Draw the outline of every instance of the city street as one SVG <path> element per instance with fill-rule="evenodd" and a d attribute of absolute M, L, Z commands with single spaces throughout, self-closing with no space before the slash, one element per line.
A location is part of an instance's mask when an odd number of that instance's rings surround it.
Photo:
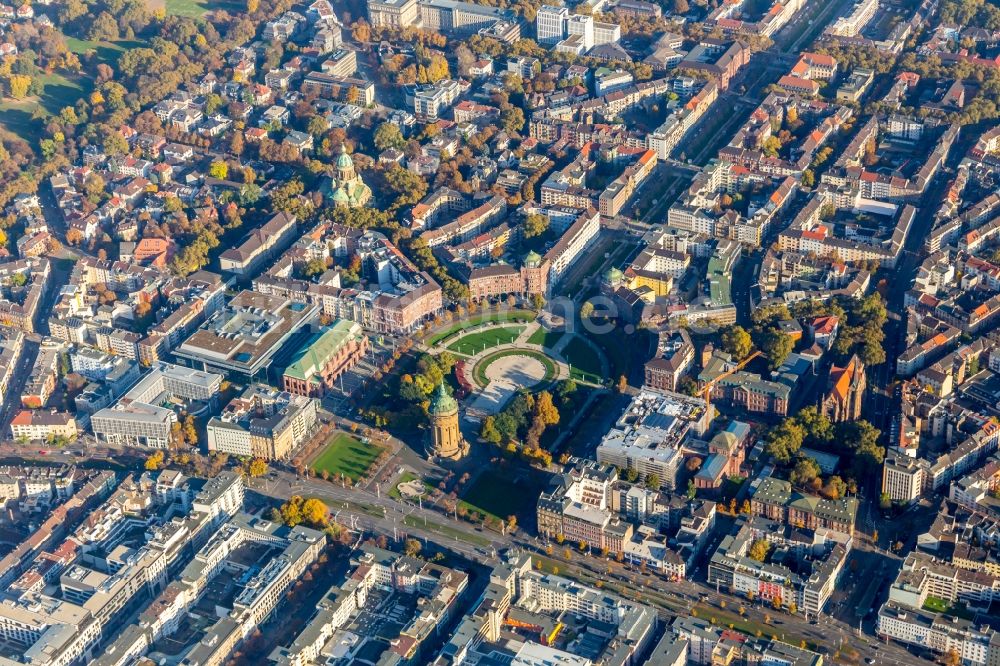
<path fill-rule="evenodd" d="M 553 555 L 545 555 L 546 543 L 519 530 L 514 534 L 503 535 L 445 515 L 439 511 L 392 499 L 385 493 L 343 487 L 331 482 L 308 478 L 297 478 L 294 473 L 278 470 L 263 478 L 249 481 L 250 490 L 281 502 L 294 495 L 317 497 L 325 501 L 336 520 L 352 529 L 383 535 L 397 540 L 408 536 L 436 543 L 479 562 L 509 548 L 518 547 L 559 562 L 561 574 L 579 578 L 584 582 L 614 584 L 618 581 L 626 583 L 626 588 L 646 595 L 645 600 L 666 612 L 688 614 L 695 605 L 708 606 L 730 614 L 743 605 L 747 621 L 763 624 L 769 617 L 776 636 L 785 633 L 813 642 L 831 654 L 843 644 L 851 646 L 864 658 L 876 659 L 875 663 L 912 664 L 920 661 L 900 646 L 893 644 L 884 645 L 868 634 L 870 623 L 866 621 L 865 634 L 858 635 L 857 619 L 844 621 L 854 610 L 843 600 L 834 614 L 815 618 L 791 615 L 720 592 L 705 582 L 706 572 L 703 566 L 686 580 L 669 581 L 653 573 L 643 573 L 639 568 L 609 559 L 576 553 L 565 563 L 560 555 L 565 546 L 553 545 Z M 850 591 L 858 580 L 866 580 L 867 566 L 861 565 L 856 574 L 846 567 L 840 584 Z M 885 558 L 872 551 L 861 550 L 851 555 L 869 563 L 871 557 Z M 898 560 L 890 558 L 894 565 L 884 568 L 881 579 L 894 577 Z M 717 544 L 723 535 L 717 534 L 712 541 Z M 852 601 L 861 595 L 851 593 Z"/>

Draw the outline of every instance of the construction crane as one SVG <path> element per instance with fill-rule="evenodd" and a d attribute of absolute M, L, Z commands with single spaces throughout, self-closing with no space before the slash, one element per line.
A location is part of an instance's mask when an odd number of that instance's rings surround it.
<path fill-rule="evenodd" d="M 727 370 L 711 380 L 707 382 L 703 388 L 703 398 L 706 404 L 706 411 L 710 409 L 711 391 L 715 384 L 722 379 L 731 375 L 741 370 L 754 359 L 762 356 L 762 351 L 755 350 L 731 369 Z"/>

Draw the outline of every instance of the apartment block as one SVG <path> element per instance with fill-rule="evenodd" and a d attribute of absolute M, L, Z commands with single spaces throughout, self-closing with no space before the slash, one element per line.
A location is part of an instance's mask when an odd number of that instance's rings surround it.
<path fill-rule="evenodd" d="M 317 422 L 317 403 L 315 399 L 278 390 L 263 384 L 254 384 L 227 405 L 220 416 L 211 418 L 207 425 L 207 448 L 212 451 L 271 460 L 285 460 L 305 439 L 314 433 Z"/>

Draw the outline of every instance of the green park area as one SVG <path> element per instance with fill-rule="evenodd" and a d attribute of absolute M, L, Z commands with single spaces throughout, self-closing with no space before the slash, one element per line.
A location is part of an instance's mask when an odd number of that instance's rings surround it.
<path fill-rule="evenodd" d="M 425 496 L 431 493 L 435 490 L 435 486 L 426 479 L 421 478 L 416 474 L 406 470 L 398 479 L 389 492 L 390 497 L 397 500 L 407 499 L 400 490 L 399 487 L 408 483 L 419 480 L 425 490 Z M 417 502 L 414 498 L 412 501 Z"/>
<path fill-rule="evenodd" d="M 541 325 L 528 339 L 528 343 L 539 345 L 547 349 L 552 349 L 562 338 L 566 334 L 562 331 L 555 331 L 548 329 Z"/>
<path fill-rule="evenodd" d="M 88 97 L 94 87 L 92 76 L 95 72 L 85 69 L 79 75 L 59 71 L 39 74 L 37 78 L 43 88 L 39 95 L 19 100 L 7 99 L 0 103 L 0 122 L 10 131 L 30 142 L 37 138 L 37 131 L 33 118 L 39 115 L 45 116 L 58 114 L 65 107 L 74 106 L 79 99 Z M 113 42 L 93 41 L 67 37 L 66 43 L 69 50 L 83 58 L 86 53 L 94 51 L 97 57 L 97 62 L 114 66 L 122 53 L 127 49 L 144 47 L 147 43 L 136 40 L 121 40 Z"/>
<path fill-rule="evenodd" d="M 335 433 L 328 442 L 320 454 L 313 460 L 311 468 L 320 474 L 325 471 L 332 477 L 338 478 L 343 475 L 355 481 L 364 476 L 372 465 L 382 452 L 381 447 L 364 443 L 345 433 Z"/>
<path fill-rule="evenodd" d="M 517 514 L 524 509 L 532 497 L 537 497 L 538 488 L 528 488 L 528 481 L 519 481 L 493 471 L 486 471 L 479 475 L 465 493 L 458 504 L 470 512 L 476 512 L 497 520 L 506 520 L 508 516 Z"/>
<path fill-rule="evenodd" d="M 84 76 L 69 76 L 58 72 L 54 72 L 37 77 L 43 87 L 40 95 L 19 100 L 8 99 L 0 103 L 0 122 L 10 131 L 29 141 L 35 136 L 32 130 L 33 118 L 39 111 L 44 115 L 57 114 L 64 107 L 74 105 L 78 99 L 89 94 L 93 87 L 92 81 Z"/>
<path fill-rule="evenodd" d="M 444 328 L 429 336 L 425 343 L 429 346 L 434 346 L 458 332 L 466 329 L 475 327 L 487 322 L 526 322 L 535 320 L 536 314 L 529 310 L 504 310 L 506 311 L 476 314 Z"/>
<path fill-rule="evenodd" d="M 581 381 L 598 384 L 602 383 L 605 378 L 601 376 L 601 365 L 600 360 L 590 345 L 578 336 L 574 336 L 562 351 L 562 355 L 571 367 L 571 378 Z"/>
<path fill-rule="evenodd" d="M 217 9 L 223 9 L 231 12 L 236 11 L 246 11 L 246 2 L 211 0 L 148 0 L 149 6 L 153 8 L 164 7 L 167 14 L 196 18 L 204 16 L 207 12 Z"/>
<path fill-rule="evenodd" d="M 98 62 L 114 66 L 122 53 L 129 49 L 144 48 L 148 46 L 147 42 L 139 40 L 125 40 L 109 41 L 87 40 L 71 37 L 66 37 L 65 41 L 70 52 L 82 56 L 91 51 L 96 54 Z"/>
<path fill-rule="evenodd" d="M 400 476 L 389 492 L 390 497 L 397 500 L 402 499 L 402 495 L 399 490 L 399 486 L 410 482 L 417 479 L 418 477 L 415 473 L 407 471 Z"/>
<path fill-rule="evenodd" d="M 471 356 L 496 346 L 513 343 L 525 328 L 524 326 L 497 326 L 462 336 L 447 346 L 449 350 L 464 355 Z"/>

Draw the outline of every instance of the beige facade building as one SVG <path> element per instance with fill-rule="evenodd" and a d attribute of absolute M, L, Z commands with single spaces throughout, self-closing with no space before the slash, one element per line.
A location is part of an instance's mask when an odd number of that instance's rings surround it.
<path fill-rule="evenodd" d="M 279 460 L 287 458 L 312 432 L 317 421 L 317 401 L 311 398 L 291 394 L 263 385 L 256 385 L 251 387 L 241 396 L 230 402 L 221 416 L 210 420 L 207 425 L 208 450 L 269 460 Z"/>
<path fill-rule="evenodd" d="M 16 439 L 24 438 L 28 440 L 46 440 L 52 437 L 75 438 L 78 433 L 77 424 L 72 414 L 65 412 L 34 410 L 20 410 L 11 422 L 11 434 Z"/>
<path fill-rule="evenodd" d="M 463 438 L 459 428 L 458 402 L 447 393 L 442 382 L 439 387 L 429 406 L 430 430 L 430 441 L 428 449 L 428 456 L 456 460 L 462 458 L 468 451 L 469 445 Z"/>
<path fill-rule="evenodd" d="M 368 0 L 367 6 L 370 22 L 375 27 L 382 27 L 405 28 L 413 26 L 420 16 L 420 9 L 416 0 Z"/>

